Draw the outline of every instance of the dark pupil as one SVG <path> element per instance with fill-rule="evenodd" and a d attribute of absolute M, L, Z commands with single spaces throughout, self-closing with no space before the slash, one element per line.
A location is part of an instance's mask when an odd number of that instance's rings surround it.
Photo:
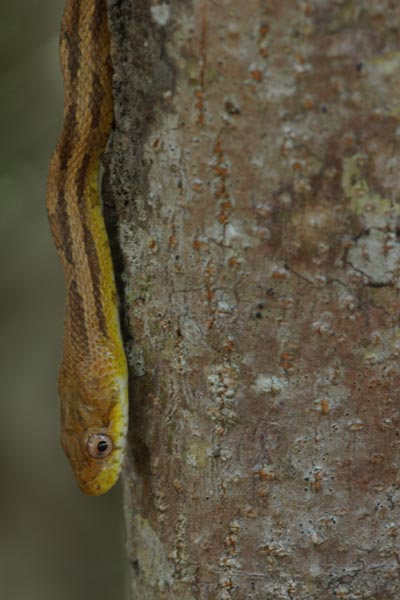
<path fill-rule="evenodd" d="M 108 447 L 108 443 L 107 442 L 103 440 L 98 443 L 97 448 L 100 453 L 102 453 L 106 451 Z"/>

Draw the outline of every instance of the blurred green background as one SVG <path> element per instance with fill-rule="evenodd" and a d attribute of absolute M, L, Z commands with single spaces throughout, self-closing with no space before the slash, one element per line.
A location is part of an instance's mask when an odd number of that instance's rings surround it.
<path fill-rule="evenodd" d="M 72 472 L 59 446 L 59 425 L 56 380 L 61 348 L 64 293 L 61 268 L 49 233 L 45 209 L 45 186 L 47 167 L 61 126 L 62 104 L 62 86 L 58 63 L 58 33 L 64 2 L 60 0 L 3 0 L 0 4 L 0 102 L 2 125 L 0 175 L 0 238 L 2 262 L 1 283 L 1 391 L 0 414 L 1 421 L 0 456 L 1 481 L 0 502 L 0 597 L 9 600 L 85 600 L 95 598 L 118 600 L 124 598 L 124 537 L 120 487 L 97 499 L 85 497 L 77 488 Z"/>

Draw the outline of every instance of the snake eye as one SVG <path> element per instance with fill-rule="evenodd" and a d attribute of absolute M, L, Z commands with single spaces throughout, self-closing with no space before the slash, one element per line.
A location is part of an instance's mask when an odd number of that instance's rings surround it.
<path fill-rule="evenodd" d="M 90 436 L 87 443 L 88 452 L 93 458 L 100 459 L 104 458 L 110 454 L 113 448 L 112 440 L 110 436 L 103 434 L 95 434 Z"/>

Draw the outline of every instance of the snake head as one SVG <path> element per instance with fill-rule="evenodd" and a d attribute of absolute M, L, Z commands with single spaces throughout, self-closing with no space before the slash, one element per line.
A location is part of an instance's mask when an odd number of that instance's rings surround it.
<path fill-rule="evenodd" d="M 71 378 L 64 379 L 60 370 L 59 391 L 61 406 L 61 444 L 66 455 L 70 462 L 80 488 L 86 495 L 100 495 L 109 490 L 115 483 L 119 476 L 123 463 L 127 424 L 127 389 L 126 380 L 116 378 L 113 382 L 108 381 L 106 387 L 101 379 L 96 377 L 90 381 L 74 381 L 72 386 L 65 382 L 71 382 Z"/>

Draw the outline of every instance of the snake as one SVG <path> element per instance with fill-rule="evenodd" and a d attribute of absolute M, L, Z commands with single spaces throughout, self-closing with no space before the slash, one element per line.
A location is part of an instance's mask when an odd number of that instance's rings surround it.
<path fill-rule="evenodd" d="M 119 306 L 109 240 L 104 219 L 100 188 L 101 161 L 111 134 L 113 121 L 112 68 L 111 63 L 107 0 L 67 0 L 62 20 L 60 38 L 60 62 L 64 85 L 64 109 L 62 130 L 49 166 L 46 204 L 51 233 L 63 267 L 66 295 L 62 357 L 58 377 L 61 424 L 61 445 L 71 465 L 80 489 L 88 495 L 99 495 L 110 489 L 118 479 L 123 466 L 128 424 L 128 373 L 119 317 Z"/>

